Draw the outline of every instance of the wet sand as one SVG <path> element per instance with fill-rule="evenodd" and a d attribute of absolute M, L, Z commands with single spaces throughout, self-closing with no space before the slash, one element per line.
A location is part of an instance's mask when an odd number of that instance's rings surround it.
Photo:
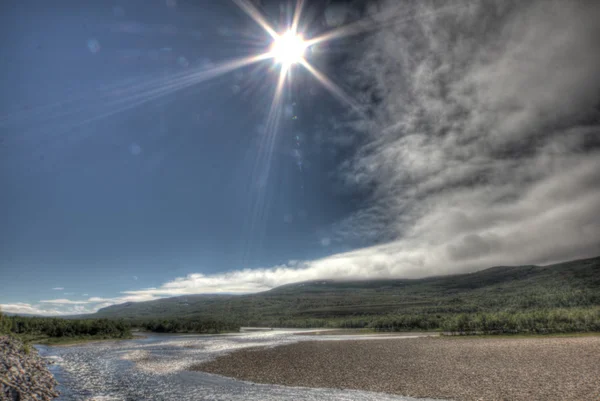
<path fill-rule="evenodd" d="M 600 400 L 600 336 L 581 337 L 479 338 L 419 338 L 370 340 L 322 341 L 308 341 L 272 348 L 256 348 L 238 351 L 209 362 L 195 366 L 192 369 L 254 382 L 298 386 L 354 389 L 389 393 L 415 397 L 426 397 L 459 400 Z"/>

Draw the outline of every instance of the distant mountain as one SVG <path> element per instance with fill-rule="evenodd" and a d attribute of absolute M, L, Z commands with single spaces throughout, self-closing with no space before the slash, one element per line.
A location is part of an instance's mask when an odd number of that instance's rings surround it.
<path fill-rule="evenodd" d="M 7 316 L 11 316 L 30 317 L 43 317 L 44 315 L 37 314 L 19 313 L 10 312 L 2 311 L 2 314 Z"/>
<path fill-rule="evenodd" d="M 494 267 L 474 273 L 414 279 L 367 280 L 361 281 L 319 280 L 285 285 L 261 293 L 242 295 L 188 295 L 145 302 L 120 304 L 101 309 L 88 317 L 126 318 L 173 317 L 181 318 L 212 317 L 237 319 L 248 324 L 272 324 L 288 320 L 349 317 L 356 316 L 407 313 L 448 313 L 586 306 L 600 305 L 600 257 L 580 260 L 545 266 L 506 266 Z"/>
<path fill-rule="evenodd" d="M 109 306 L 101 309 L 95 313 L 95 317 L 127 317 L 154 316 L 170 316 L 174 313 L 177 315 L 187 315 L 190 309 L 192 315 L 203 312 L 203 310 L 221 302 L 234 298 L 234 295 L 208 294 L 200 294 L 198 295 L 187 295 L 144 302 L 129 302 L 121 304 Z"/>

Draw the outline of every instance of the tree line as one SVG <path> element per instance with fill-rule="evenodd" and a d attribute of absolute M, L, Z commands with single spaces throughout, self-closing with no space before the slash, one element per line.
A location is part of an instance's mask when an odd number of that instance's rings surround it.
<path fill-rule="evenodd" d="M 378 331 L 440 331 L 458 334 L 542 334 L 556 333 L 600 332 L 600 307 L 592 308 L 554 308 L 533 310 L 462 313 L 403 313 L 325 318 L 290 318 L 244 320 L 244 325 L 270 327 L 309 328 L 363 328 Z M 188 333 L 215 334 L 225 332 L 238 332 L 242 321 L 216 319 L 204 317 L 192 318 L 157 318 L 120 320 L 106 319 L 71 319 L 40 317 L 2 316 L 0 311 L 0 333 L 13 333 L 17 335 L 44 336 L 54 338 L 72 337 L 125 338 L 131 337 L 131 329 L 161 333 Z"/>
<path fill-rule="evenodd" d="M 118 320 L 100 319 L 71 319 L 40 317 L 5 316 L 1 319 L 5 321 L 4 326 L 4 331 L 19 335 L 24 335 L 43 336 L 56 338 L 63 337 L 82 337 L 86 336 L 108 338 L 126 338 L 131 336 L 131 327 L 123 321 Z"/>
<path fill-rule="evenodd" d="M 73 319 L 42 317 L 4 316 L 0 310 L 0 333 L 33 336 L 41 336 L 53 338 L 60 338 L 64 337 L 71 338 L 85 337 L 104 338 L 130 338 L 132 329 L 161 333 L 194 333 L 213 334 L 225 332 L 239 331 L 240 327 L 239 323 L 221 321 L 214 319 L 152 319 L 134 320 L 112 319 Z"/>
<path fill-rule="evenodd" d="M 12 326 L 12 321 L 10 321 L 2 312 L 0 308 L 0 334 L 10 333 Z"/>
<path fill-rule="evenodd" d="M 309 328 L 340 328 L 371 329 L 375 331 L 389 331 L 393 332 L 410 331 L 440 331 L 458 334 L 531 334 L 567 333 L 584 332 L 600 332 L 600 308 L 556 308 L 543 310 L 464 313 L 418 313 L 356 316 L 348 318 L 299 319 L 295 318 L 270 321 L 252 322 L 257 325 L 280 327 Z"/>
<path fill-rule="evenodd" d="M 141 330 L 160 333 L 188 333 L 215 334 L 223 332 L 238 332 L 240 329 L 240 323 L 229 321 L 222 321 L 214 319 L 140 319 L 130 321 L 132 326 Z"/>

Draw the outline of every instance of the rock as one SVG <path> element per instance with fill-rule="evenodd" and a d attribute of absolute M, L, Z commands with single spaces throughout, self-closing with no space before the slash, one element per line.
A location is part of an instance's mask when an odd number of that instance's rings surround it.
<path fill-rule="evenodd" d="M 58 397 L 58 393 L 55 389 L 56 385 L 58 384 L 46 367 L 47 363 L 43 358 L 39 356 L 38 352 L 32 346 L 26 353 L 24 344 L 19 340 L 6 336 L 0 336 L 0 401 L 9 401 L 32 400 L 48 401 Z"/>

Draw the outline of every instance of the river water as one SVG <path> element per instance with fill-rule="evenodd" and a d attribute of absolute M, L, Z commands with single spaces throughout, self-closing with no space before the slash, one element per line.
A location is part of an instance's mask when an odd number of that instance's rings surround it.
<path fill-rule="evenodd" d="M 318 389 L 256 384 L 205 373 L 186 370 L 190 366 L 238 349 L 257 346 L 274 346 L 308 340 L 339 340 L 367 338 L 363 336 L 304 336 L 296 334 L 298 330 L 273 330 L 269 331 L 246 331 L 239 333 L 223 335 L 171 335 L 149 334 L 145 338 L 123 341 L 98 342 L 66 347 L 37 346 L 41 355 L 54 361 L 50 369 L 60 384 L 58 388 L 62 395 L 56 401 L 85 401 L 192 400 L 212 400 L 269 401 L 289 400 L 300 401 L 332 400 L 349 401 L 380 401 L 394 400 L 411 401 L 417 399 L 369 392 L 334 389 Z"/>

